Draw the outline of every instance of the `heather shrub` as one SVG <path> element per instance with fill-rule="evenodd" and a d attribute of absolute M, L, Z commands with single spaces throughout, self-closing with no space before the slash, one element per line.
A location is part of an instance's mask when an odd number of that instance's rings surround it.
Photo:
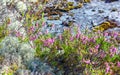
<path fill-rule="evenodd" d="M 2 34 L 3 36 L 0 33 L 0 37 L 1 37 L 5 37 L 5 38 L 0 44 L 0 62 L 5 64 L 3 65 L 10 64 L 8 65 L 6 70 L 6 66 L 2 66 L 5 67 L 5 71 L 3 71 L 3 74 L 6 74 L 11 75 L 16 72 L 16 74 L 19 73 L 27 71 L 27 72 L 32 71 L 34 75 L 35 75 L 36 71 L 38 73 L 48 73 L 53 74 L 52 72 L 54 68 L 54 73 L 58 74 L 59 75 L 79 75 L 77 74 L 86 75 L 97 75 L 95 74 L 102 75 L 109 75 L 120 74 L 120 54 L 118 51 L 118 44 L 116 40 L 117 35 L 113 35 L 113 33 L 109 33 L 93 32 L 85 31 L 85 33 L 80 32 L 80 30 L 76 28 L 74 29 L 69 28 L 65 30 L 64 31 L 64 32 L 57 36 L 52 36 L 55 35 L 47 32 L 42 32 L 42 28 L 40 27 L 44 26 L 44 13 L 43 13 L 39 11 L 35 12 L 36 10 L 31 6 L 27 9 L 25 4 L 21 3 L 18 3 L 18 9 L 23 7 L 19 6 L 22 4 L 24 8 L 18 11 L 28 10 L 26 12 L 27 13 L 22 13 L 22 18 L 24 18 L 23 26 L 21 27 L 24 27 L 26 33 L 26 37 L 24 39 L 20 33 L 20 31 L 17 31 L 16 34 L 17 37 L 8 36 L 6 37 Z M 15 27 L 17 22 L 18 24 L 18 21 L 17 21 L 12 25 L 10 26 L 12 31 Z M 26 65 L 27 66 L 23 69 L 19 68 L 24 65 Z M 0 32 L 4 32 L 4 28 L 5 27 L 1 28 Z M 40 58 L 36 60 L 34 58 Z M 8 73 L 5 73 L 7 69 Z M 17 30 L 19 29 L 17 25 Z M 43 63 L 40 61 L 42 59 Z M 107 36 L 105 35 L 108 34 Z M 53 68 L 52 70 L 51 67 Z M 25 70 L 28 69 L 30 70 Z"/>
<path fill-rule="evenodd" d="M 63 34 L 62 34 L 57 37 L 48 36 L 48 34 L 47 34 L 44 36 L 39 36 L 39 39 L 38 39 L 34 41 L 36 48 L 36 56 L 48 63 L 55 68 L 56 71 L 54 72 L 60 71 L 64 71 L 63 75 L 64 74 L 66 75 L 71 74 L 71 75 L 75 74 L 76 75 L 80 73 L 85 74 L 104 74 L 108 74 L 115 73 L 119 74 L 119 70 L 117 65 L 116 65 L 120 60 L 119 58 L 120 56 L 117 48 L 118 44 L 114 41 L 110 39 L 115 39 L 111 36 L 112 34 L 112 32 L 109 36 L 109 38 L 106 37 L 108 36 L 104 36 L 104 33 L 96 32 L 86 32 L 85 34 L 80 32 L 79 30 L 73 30 L 75 31 L 74 34 L 72 33 L 71 29 L 68 29 L 64 31 Z M 112 64 L 114 65 L 111 65 Z"/>

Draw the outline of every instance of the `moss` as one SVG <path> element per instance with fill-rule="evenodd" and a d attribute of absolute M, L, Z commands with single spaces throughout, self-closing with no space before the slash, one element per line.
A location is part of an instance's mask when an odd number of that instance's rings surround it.
<path fill-rule="evenodd" d="M 56 17 L 50 16 L 49 15 L 48 20 L 59 20 L 61 18 L 58 16 Z"/>
<path fill-rule="evenodd" d="M 93 30 L 93 31 L 97 32 L 95 31 L 101 31 L 102 32 L 110 28 L 118 27 L 117 26 L 117 24 L 115 22 L 111 21 L 108 21 L 104 22 L 99 25 L 94 27 Z"/>
<path fill-rule="evenodd" d="M 67 5 L 72 6 L 73 6 L 74 2 L 68 2 Z"/>

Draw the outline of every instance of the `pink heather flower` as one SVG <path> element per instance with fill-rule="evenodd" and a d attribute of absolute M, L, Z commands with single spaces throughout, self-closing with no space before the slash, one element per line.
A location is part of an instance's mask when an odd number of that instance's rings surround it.
<path fill-rule="evenodd" d="M 87 41 L 95 43 L 97 37 L 98 39 L 98 36 L 97 36 L 96 36 L 89 38 L 89 40 Z"/>
<path fill-rule="evenodd" d="M 47 24 L 44 22 L 42 22 L 42 26 L 45 26 Z"/>
<path fill-rule="evenodd" d="M 97 45 L 96 44 L 95 49 L 98 49 L 100 46 L 101 45 Z"/>
<path fill-rule="evenodd" d="M 118 34 L 117 32 L 113 32 L 112 34 L 112 31 L 110 35 L 114 38 L 115 38 L 119 35 Z"/>
<path fill-rule="evenodd" d="M 86 44 L 89 39 L 88 38 L 88 37 L 83 35 L 81 39 L 84 45 L 85 44 Z"/>
<path fill-rule="evenodd" d="M 16 37 L 21 37 L 23 35 L 19 33 L 21 32 L 17 31 L 16 30 L 16 35 L 15 33 Z"/>
<path fill-rule="evenodd" d="M 34 25 L 37 27 L 39 27 L 39 24 L 37 23 Z"/>
<path fill-rule="evenodd" d="M 90 48 L 90 54 L 94 54 L 98 53 L 98 49 L 92 48 Z"/>
<path fill-rule="evenodd" d="M 58 36 L 61 41 L 62 39 L 62 35 L 61 34 Z"/>
<path fill-rule="evenodd" d="M 54 43 L 55 39 L 53 38 L 48 38 L 48 39 L 43 41 L 44 45 L 44 46 L 48 46 Z"/>
<path fill-rule="evenodd" d="M 117 65 L 119 68 L 120 66 L 120 62 L 118 60 Z"/>
<path fill-rule="evenodd" d="M 77 40 L 80 36 L 80 32 L 79 31 L 76 35 Z"/>
<path fill-rule="evenodd" d="M 113 45 L 110 49 L 110 55 L 113 56 L 115 56 L 113 55 L 117 53 L 117 47 L 116 49 Z"/>
<path fill-rule="evenodd" d="M 106 73 L 109 73 L 110 71 L 110 67 L 108 63 L 106 61 L 105 63 L 106 69 Z"/>
<path fill-rule="evenodd" d="M 47 31 L 46 29 L 45 34 L 48 34 L 48 30 Z"/>
<path fill-rule="evenodd" d="M 87 60 L 83 59 L 83 62 L 87 64 L 90 64 L 90 60 Z"/>
<path fill-rule="evenodd" d="M 30 41 L 34 41 L 37 37 L 34 35 L 35 36 L 30 36 Z"/>
<path fill-rule="evenodd" d="M 104 36 L 108 36 L 108 32 L 104 32 L 103 34 Z"/>
<path fill-rule="evenodd" d="M 30 29 L 30 31 L 34 32 L 35 30 L 34 26 L 31 26 Z"/>
<path fill-rule="evenodd" d="M 94 44 L 95 40 L 93 37 L 89 39 L 89 42 L 93 42 Z"/>
<path fill-rule="evenodd" d="M 74 37 L 72 35 L 70 38 L 70 41 L 73 41 L 74 39 Z"/>
<path fill-rule="evenodd" d="M 42 32 L 38 32 L 38 35 L 42 35 Z"/>
<path fill-rule="evenodd" d="M 103 52 L 100 52 L 100 57 L 103 58 L 107 55 Z"/>

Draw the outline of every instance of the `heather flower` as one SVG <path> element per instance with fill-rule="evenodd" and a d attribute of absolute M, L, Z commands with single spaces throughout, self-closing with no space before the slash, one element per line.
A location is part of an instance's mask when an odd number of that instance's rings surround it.
<path fill-rule="evenodd" d="M 101 45 L 97 45 L 96 44 L 95 49 L 98 49 L 100 46 Z"/>
<path fill-rule="evenodd" d="M 58 36 L 61 41 L 62 39 L 62 35 L 61 34 Z"/>
<path fill-rule="evenodd" d="M 43 41 L 44 45 L 44 46 L 48 46 L 54 43 L 55 39 L 53 38 L 49 38 Z"/>
<path fill-rule="evenodd" d="M 110 48 L 110 55 L 113 56 L 117 53 L 117 49 L 113 46 Z"/>
<path fill-rule="evenodd" d="M 85 43 L 86 45 L 87 41 L 89 41 L 88 37 L 83 35 L 81 39 L 84 45 Z"/>
<path fill-rule="evenodd" d="M 31 26 L 30 29 L 30 31 L 34 32 L 35 31 L 35 27 L 33 26 Z"/>
<path fill-rule="evenodd" d="M 16 35 L 15 33 L 16 37 L 21 37 L 22 36 L 19 31 L 16 31 Z"/>
<path fill-rule="evenodd" d="M 45 34 L 48 34 L 49 31 L 47 30 L 46 29 Z"/>
<path fill-rule="evenodd" d="M 94 54 L 98 53 L 98 49 L 92 48 L 90 48 L 90 54 Z"/>
<path fill-rule="evenodd" d="M 47 24 L 44 22 L 42 22 L 42 26 L 45 26 Z"/>
<path fill-rule="evenodd" d="M 118 60 L 117 65 L 119 68 L 120 66 L 120 62 Z"/>
<path fill-rule="evenodd" d="M 102 34 L 106 37 L 107 35 L 108 37 L 108 32 L 106 32 Z"/>
<path fill-rule="evenodd" d="M 87 60 L 83 59 L 83 62 L 87 64 L 90 64 L 90 60 Z"/>
<path fill-rule="evenodd" d="M 100 57 L 103 58 L 106 56 L 105 52 L 101 51 L 100 53 Z"/>
<path fill-rule="evenodd" d="M 111 32 L 111 36 L 114 38 L 115 38 L 119 35 L 118 34 L 117 32 L 113 32 L 112 34 Z"/>
<path fill-rule="evenodd" d="M 105 63 L 106 69 L 106 73 L 109 73 L 110 71 L 110 67 L 108 63 L 106 61 Z"/>
<path fill-rule="evenodd" d="M 39 27 L 39 24 L 37 23 L 34 25 L 37 27 Z"/>
<path fill-rule="evenodd" d="M 70 38 L 70 41 L 73 41 L 74 39 L 74 37 L 72 35 Z"/>
<path fill-rule="evenodd" d="M 42 32 L 38 32 L 38 35 L 42 35 Z"/>
<path fill-rule="evenodd" d="M 95 43 L 95 38 L 91 37 L 89 40 L 89 42 L 91 42 Z"/>
<path fill-rule="evenodd" d="M 80 32 L 79 31 L 76 35 L 77 40 L 80 36 Z"/>
<path fill-rule="evenodd" d="M 35 35 L 31 36 L 30 37 L 30 41 L 33 41 L 38 37 Z"/>

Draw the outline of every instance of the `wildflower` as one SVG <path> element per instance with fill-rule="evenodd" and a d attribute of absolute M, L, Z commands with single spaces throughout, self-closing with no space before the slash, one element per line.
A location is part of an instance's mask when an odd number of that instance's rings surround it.
<path fill-rule="evenodd" d="M 101 45 L 97 45 L 96 44 L 95 49 L 98 49 L 100 46 Z"/>
<path fill-rule="evenodd" d="M 34 25 L 37 27 L 39 27 L 39 24 L 37 23 Z"/>
<path fill-rule="evenodd" d="M 107 35 L 108 37 L 108 32 L 106 32 L 102 34 L 106 37 Z"/>
<path fill-rule="evenodd" d="M 106 73 L 109 73 L 110 71 L 110 67 L 108 63 L 106 61 L 105 63 L 106 69 Z"/>
<path fill-rule="evenodd" d="M 87 60 L 83 59 L 83 62 L 87 64 L 90 64 L 90 60 Z"/>
<path fill-rule="evenodd" d="M 54 43 L 55 39 L 53 38 L 48 38 L 48 39 L 43 41 L 44 45 L 44 46 L 48 46 Z"/>
<path fill-rule="evenodd" d="M 38 32 L 38 35 L 42 35 L 42 32 Z"/>
<path fill-rule="evenodd" d="M 113 56 L 117 53 L 117 49 L 113 46 L 110 48 L 110 55 Z"/>
<path fill-rule="evenodd" d="M 89 40 L 87 36 L 82 36 L 81 41 L 82 39 L 83 44 L 86 44 L 88 40 Z"/>
<path fill-rule="evenodd" d="M 120 66 L 120 62 L 118 60 L 117 65 L 119 68 Z"/>
<path fill-rule="evenodd" d="M 116 38 L 118 35 L 118 33 L 116 32 L 114 32 L 110 34 L 113 38 Z"/>
<path fill-rule="evenodd" d="M 35 27 L 33 26 L 31 26 L 30 29 L 30 31 L 34 32 L 35 31 Z"/>
<path fill-rule="evenodd" d="M 70 38 L 70 41 L 73 41 L 74 39 L 74 37 L 72 35 Z"/>
<path fill-rule="evenodd" d="M 47 30 L 46 29 L 45 34 L 48 34 L 49 31 Z"/>
<path fill-rule="evenodd" d="M 34 41 L 37 37 L 35 34 L 34 36 L 30 36 L 30 41 Z"/>
<path fill-rule="evenodd" d="M 90 48 L 90 54 L 94 54 L 98 53 L 98 49 L 94 48 Z"/>
<path fill-rule="evenodd" d="M 61 41 L 62 39 L 62 35 L 61 34 L 58 36 Z"/>
<path fill-rule="evenodd" d="M 105 52 L 101 51 L 100 53 L 100 57 L 103 58 L 106 56 Z"/>
<path fill-rule="evenodd" d="M 77 40 L 80 36 L 80 32 L 79 31 L 76 35 Z"/>
<path fill-rule="evenodd" d="M 42 26 L 45 26 L 47 24 L 44 22 L 42 22 Z"/>
<path fill-rule="evenodd" d="M 22 36 L 19 31 L 16 31 L 16 35 L 15 33 L 16 37 L 21 37 Z"/>

